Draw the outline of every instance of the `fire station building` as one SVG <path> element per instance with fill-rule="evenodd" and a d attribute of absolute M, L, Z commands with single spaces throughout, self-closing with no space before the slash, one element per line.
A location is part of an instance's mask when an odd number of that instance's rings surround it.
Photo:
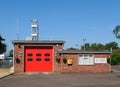
<path fill-rule="evenodd" d="M 14 73 L 29 72 L 58 72 L 62 73 L 77 72 L 83 72 L 100 73 L 105 73 L 110 72 L 110 65 L 107 61 L 110 57 L 111 52 L 107 51 L 90 51 L 72 50 L 65 50 L 64 51 L 63 46 L 65 42 L 66 41 L 57 40 L 14 40 L 12 42 L 14 46 Z"/>

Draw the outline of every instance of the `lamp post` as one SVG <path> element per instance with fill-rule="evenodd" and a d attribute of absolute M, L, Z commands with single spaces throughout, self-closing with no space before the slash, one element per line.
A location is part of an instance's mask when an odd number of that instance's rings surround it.
<path fill-rule="evenodd" d="M 86 39 L 83 39 L 83 42 L 84 46 L 83 47 L 85 52 L 85 43 Z"/>

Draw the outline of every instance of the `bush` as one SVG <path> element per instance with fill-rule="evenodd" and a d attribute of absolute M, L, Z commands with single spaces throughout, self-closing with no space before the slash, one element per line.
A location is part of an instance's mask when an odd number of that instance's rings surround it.
<path fill-rule="evenodd" d="M 111 65 L 120 65 L 120 54 L 112 54 L 111 57 Z"/>

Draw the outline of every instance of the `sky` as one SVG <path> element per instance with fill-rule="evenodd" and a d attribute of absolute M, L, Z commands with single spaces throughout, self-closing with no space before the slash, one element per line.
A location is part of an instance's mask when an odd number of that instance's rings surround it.
<path fill-rule="evenodd" d="M 83 40 L 84 38 L 86 43 L 98 43 L 105 44 L 114 41 L 119 43 L 120 42 L 117 38 L 116 40 L 114 33 L 113 35 L 113 30 L 116 26 L 120 24 L 120 0 L 1 0 L 0 3 L 0 34 L 4 39 L 5 37 L 5 42 L 7 46 L 8 51 L 14 48 L 11 42 L 13 40 L 17 40 L 17 19 L 18 21 L 18 25 L 19 39 L 21 40 L 25 40 L 25 38 L 31 35 L 31 19 L 36 18 L 38 18 L 39 30 L 39 39 L 42 40 L 62 40 L 66 41 L 64 48 L 74 47 L 79 48 L 82 44 L 83 46 Z"/>

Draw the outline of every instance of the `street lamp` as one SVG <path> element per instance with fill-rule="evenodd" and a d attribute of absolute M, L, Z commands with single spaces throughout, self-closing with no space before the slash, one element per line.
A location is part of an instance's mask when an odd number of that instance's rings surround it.
<path fill-rule="evenodd" d="M 83 47 L 85 52 L 85 43 L 86 39 L 83 39 L 84 46 Z"/>

